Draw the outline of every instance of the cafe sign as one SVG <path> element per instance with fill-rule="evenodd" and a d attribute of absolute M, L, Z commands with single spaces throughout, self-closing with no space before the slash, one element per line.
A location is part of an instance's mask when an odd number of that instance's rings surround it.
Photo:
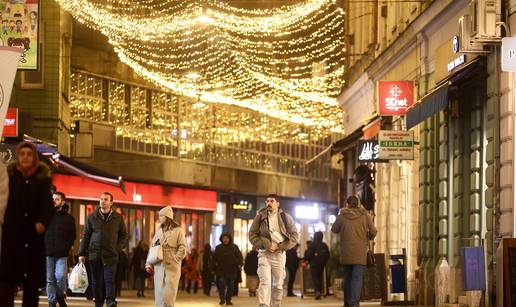
<path fill-rule="evenodd" d="M 379 132 L 379 158 L 387 160 L 414 160 L 414 138 L 413 131 L 389 131 L 383 130 Z"/>
<path fill-rule="evenodd" d="M 414 103 L 414 81 L 378 81 L 379 116 L 401 116 L 406 115 L 407 111 Z"/>

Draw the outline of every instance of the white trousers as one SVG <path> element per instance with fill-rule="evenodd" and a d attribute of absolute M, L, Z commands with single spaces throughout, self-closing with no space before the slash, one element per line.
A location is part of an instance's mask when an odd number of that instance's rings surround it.
<path fill-rule="evenodd" d="M 260 306 L 263 307 L 277 307 L 281 306 L 281 302 L 283 295 L 283 284 L 286 274 L 285 270 L 286 254 L 285 252 L 278 253 L 274 253 L 267 251 L 259 251 L 258 260 L 258 267 L 259 285 L 257 294 Z"/>

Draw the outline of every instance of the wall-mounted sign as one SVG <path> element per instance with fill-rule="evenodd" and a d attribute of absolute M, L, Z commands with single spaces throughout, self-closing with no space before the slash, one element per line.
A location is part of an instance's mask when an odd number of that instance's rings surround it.
<path fill-rule="evenodd" d="M 240 202 L 232 204 L 232 208 L 235 210 L 249 210 L 249 207 L 253 205 L 248 202 L 249 201 L 241 200 Z"/>
<path fill-rule="evenodd" d="M 18 47 L 24 51 L 19 61 L 18 68 L 28 70 L 37 70 L 38 66 L 39 42 L 38 44 L 39 21 L 39 0 L 11 0 L 9 1 L 0 1 L 0 18 L 1 22 L 0 29 L 0 46 Z"/>
<path fill-rule="evenodd" d="M 358 142 L 357 151 L 357 156 L 358 161 L 363 162 L 375 162 L 379 160 L 379 145 L 378 141 L 374 140 L 361 140 Z"/>
<path fill-rule="evenodd" d="M 4 121 L 4 127 L 2 132 L 2 136 L 5 137 L 17 137 L 18 135 L 18 109 L 16 108 L 9 108 L 7 111 L 5 120 Z"/>
<path fill-rule="evenodd" d="M 413 131 L 390 131 L 382 130 L 379 134 L 379 158 L 387 160 L 414 160 L 414 140 Z"/>
<path fill-rule="evenodd" d="M 501 67 L 502 71 L 511 72 L 516 72 L 516 37 L 502 37 L 501 60 Z"/>
<path fill-rule="evenodd" d="M 463 53 L 456 58 L 450 62 L 449 62 L 447 67 L 448 71 L 449 72 L 453 71 L 453 70 L 466 62 L 466 57 Z"/>
<path fill-rule="evenodd" d="M 378 90 L 379 110 L 380 116 L 401 116 L 406 114 L 408 109 L 414 104 L 414 81 L 378 81 Z"/>
<path fill-rule="evenodd" d="M 460 43 L 458 35 L 455 35 L 452 39 L 452 49 L 454 53 L 458 53 L 460 49 Z"/>
<path fill-rule="evenodd" d="M 213 213 L 213 217 L 212 222 L 213 224 L 224 225 L 226 224 L 226 203 L 222 202 L 217 202 L 217 206 L 215 211 Z"/>

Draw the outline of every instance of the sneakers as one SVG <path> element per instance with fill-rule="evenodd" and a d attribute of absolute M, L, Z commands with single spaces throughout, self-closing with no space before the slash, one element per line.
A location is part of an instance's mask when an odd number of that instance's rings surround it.
<path fill-rule="evenodd" d="M 224 305 L 225 303 L 225 301 L 224 300 L 220 300 L 219 305 Z"/>

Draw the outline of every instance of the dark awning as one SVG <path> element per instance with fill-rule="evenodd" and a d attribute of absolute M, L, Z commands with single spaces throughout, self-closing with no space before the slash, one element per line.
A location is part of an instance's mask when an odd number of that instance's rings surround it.
<path fill-rule="evenodd" d="M 469 63 L 459 71 L 458 71 L 438 86 L 430 93 L 423 97 L 418 104 L 417 104 L 408 112 L 406 117 L 407 125 L 407 130 L 417 125 L 426 119 L 436 114 L 446 108 L 448 104 L 448 98 L 451 85 L 459 82 L 470 76 L 476 75 L 480 66 L 478 59 Z"/>
<path fill-rule="evenodd" d="M 446 108 L 448 104 L 448 95 L 449 85 L 448 83 L 443 86 L 424 98 L 407 113 L 407 130 L 410 129 L 426 119 Z"/>

